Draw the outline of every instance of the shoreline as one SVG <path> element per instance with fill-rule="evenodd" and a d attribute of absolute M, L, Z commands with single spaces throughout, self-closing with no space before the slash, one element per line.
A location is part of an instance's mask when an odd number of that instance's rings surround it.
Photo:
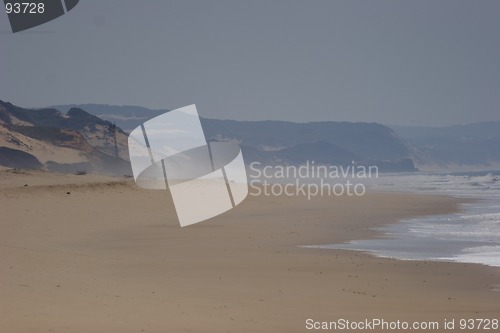
<path fill-rule="evenodd" d="M 200 332 L 241 331 L 264 332 L 304 332 L 307 318 L 318 320 L 381 318 L 388 320 L 433 320 L 498 317 L 500 294 L 492 291 L 500 285 L 500 269 L 474 264 L 421 261 L 405 261 L 377 257 L 364 253 L 342 250 L 306 249 L 298 246 L 310 244 L 325 244 L 372 237 L 380 233 L 374 227 L 395 223 L 404 218 L 456 211 L 462 199 L 439 196 L 370 192 L 359 198 L 336 197 L 305 200 L 299 197 L 249 197 L 233 210 L 210 220 L 181 229 L 166 192 L 137 189 L 131 180 L 91 176 L 69 176 L 32 172 L 18 175 L 0 173 L 1 184 L 11 184 L 1 189 L 0 204 L 4 207 L 0 224 L 0 315 L 0 331 L 27 332 L 49 330 L 56 332 L 141 332 L 189 331 Z"/>
<path fill-rule="evenodd" d="M 384 225 L 375 227 L 379 234 L 369 238 L 362 238 L 352 239 L 346 242 L 303 246 L 307 248 L 320 248 L 330 250 L 343 250 L 361 252 L 377 257 L 394 259 L 406 261 L 428 261 L 475 264 L 500 269 L 500 264 L 491 252 L 482 253 L 499 247 L 490 240 L 457 237 L 453 237 L 454 233 L 461 232 L 467 232 L 467 226 L 476 221 L 469 221 L 470 217 L 474 218 L 478 214 L 490 214 L 493 197 L 467 197 L 463 195 L 445 195 L 445 196 L 458 199 L 458 207 L 446 213 L 420 215 L 402 218 L 396 223 L 388 223 Z M 429 193 L 401 192 L 395 192 L 402 195 L 409 194 L 429 195 Z M 453 225 L 448 225 L 449 221 L 453 221 Z M 463 219 L 467 222 L 459 222 Z"/>

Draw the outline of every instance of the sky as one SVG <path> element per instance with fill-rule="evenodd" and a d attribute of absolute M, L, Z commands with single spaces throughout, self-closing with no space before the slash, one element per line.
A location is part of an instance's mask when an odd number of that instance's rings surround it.
<path fill-rule="evenodd" d="M 0 12 L 0 99 L 25 107 L 39 107 L 62 104 L 98 103 L 117 105 L 136 105 L 156 109 L 172 109 L 196 103 L 200 115 L 209 118 L 245 120 L 332 121 L 377 122 L 382 124 L 440 126 L 500 120 L 500 1 L 441 1 L 265 0 L 190 1 L 144 0 L 81 0 L 74 9 L 58 19 L 24 32 L 12 33 L 5 13 Z"/>

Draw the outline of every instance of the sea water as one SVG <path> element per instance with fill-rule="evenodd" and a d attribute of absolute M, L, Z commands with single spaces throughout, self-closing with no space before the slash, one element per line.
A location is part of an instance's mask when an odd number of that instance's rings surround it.
<path fill-rule="evenodd" d="M 387 191 L 410 192 L 429 194 L 444 194 L 458 197 L 473 198 L 475 202 L 462 204 L 460 212 L 451 214 L 421 217 L 403 220 L 399 223 L 380 228 L 384 234 L 383 238 L 368 240 L 356 240 L 343 244 L 338 244 L 319 246 L 321 248 L 346 249 L 370 252 L 378 256 L 409 260 L 428 260 L 476 263 L 493 266 L 500 266 L 500 170 L 489 172 L 457 173 L 448 174 L 436 173 L 394 174 L 381 175 L 368 186 L 373 189 Z"/>

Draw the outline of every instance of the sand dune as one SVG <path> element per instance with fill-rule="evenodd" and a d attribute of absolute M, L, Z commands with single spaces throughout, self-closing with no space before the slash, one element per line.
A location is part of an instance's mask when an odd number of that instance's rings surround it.
<path fill-rule="evenodd" d="M 167 191 L 138 190 L 131 179 L 51 174 L 43 172 L 24 172 L 0 171 L 0 332 L 304 332 L 307 318 L 319 320 L 382 318 L 389 320 L 442 320 L 453 318 L 497 318 L 500 311 L 500 293 L 491 290 L 500 280 L 500 270 L 477 265 L 380 259 L 356 252 L 299 248 L 298 245 L 325 244 L 375 235 L 373 227 L 396 221 L 400 218 L 424 214 L 449 212 L 457 209 L 458 200 L 448 197 L 369 193 L 363 197 L 323 197 L 307 201 L 302 198 L 250 197 L 234 210 L 205 222 L 180 229 Z"/>

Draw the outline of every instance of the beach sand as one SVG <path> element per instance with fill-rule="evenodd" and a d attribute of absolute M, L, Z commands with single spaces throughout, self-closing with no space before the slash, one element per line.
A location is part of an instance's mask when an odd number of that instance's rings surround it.
<path fill-rule="evenodd" d="M 419 215 L 447 213 L 458 209 L 459 199 L 446 197 L 406 194 L 368 193 L 362 197 L 317 197 L 309 201 L 301 197 L 249 197 L 238 207 L 213 219 L 185 228 L 180 228 L 167 191 L 139 190 L 131 179 L 52 174 L 43 172 L 23 172 L 1 171 L 0 179 L 0 332 L 304 332 L 306 320 L 332 321 L 343 318 L 354 321 L 374 318 L 405 321 L 439 321 L 464 318 L 500 318 L 500 292 L 492 291 L 500 282 L 500 269 L 478 265 L 437 262 L 405 261 L 377 258 L 360 252 L 300 248 L 301 245 L 329 244 L 377 236 L 374 227 Z"/>

